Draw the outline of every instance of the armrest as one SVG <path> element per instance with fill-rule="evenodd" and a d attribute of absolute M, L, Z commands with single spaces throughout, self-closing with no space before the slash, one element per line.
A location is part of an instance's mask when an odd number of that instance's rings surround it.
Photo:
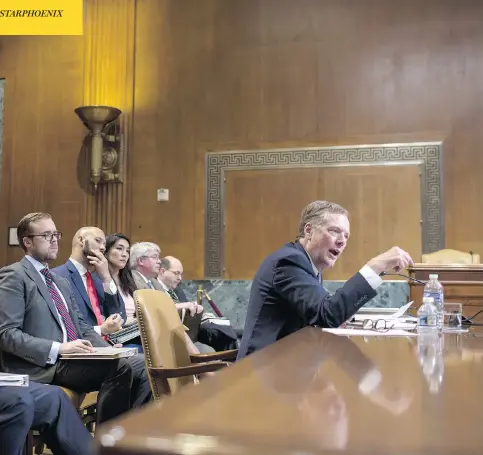
<path fill-rule="evenodd" d="M 159 377 L 164 379 L 184 377 L 185 376 L 196 375 L 215 371 L 230 365 L 226 362 L 216 361 L 209 362 L 199 363 L 183 367 L 175 368 L 151 367 L 149 369 L 150 374 L 154 377 Z"/>
<path fill-rule="evenodd" d="M 211 353 L 197 354 L 191 354 L 190 357 L 192 362 L 195 363 L 205 362 L 217 360 L 224 360 L 235 361 L 238 353 L 238 349 L 229 350 Z"/>

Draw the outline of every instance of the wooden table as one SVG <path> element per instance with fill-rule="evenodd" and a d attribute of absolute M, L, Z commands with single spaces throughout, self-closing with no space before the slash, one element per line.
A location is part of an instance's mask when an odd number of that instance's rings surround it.
<path fill-rule="evenodd" d="M 291 455 L 328 453 L 377 455 L 382 454 L 481 454 L 483 450 L 483 333 L 444 336 L 440 358 L 445 373 L 426 376 L 433 364 L 427 351 L 418 349 L 418 337 L 341 337 L 307 327 L 205 380 L 200 385 L 187 387 L 177 395 L 100 427 L 97 434 L 101 455 L 124 454 L 182 454 L 186 455 L 229 454 Z"/>

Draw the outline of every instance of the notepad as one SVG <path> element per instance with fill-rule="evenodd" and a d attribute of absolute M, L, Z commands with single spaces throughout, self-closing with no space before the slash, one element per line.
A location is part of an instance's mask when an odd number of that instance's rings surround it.
<path fill-rule="evenodd" d="M 24 374 L 23 374 L 0 373 L 0 386 L 14 386 L 27 387 L 29 384 L 29 376 Z"/>
<path fill-rule="evenodd" d="M 98 359 L 101 360 L 105 360 L 123 358 L 130 357 L 137 354 L 138 351 L 137 348 L 125 348 L 103 347 L 96 347 L 94 352 L 90 353 L 75 353 L 61 354 L 60 358 L 63 360 L 75 360 L 81 359 L 94 360 Z"/>

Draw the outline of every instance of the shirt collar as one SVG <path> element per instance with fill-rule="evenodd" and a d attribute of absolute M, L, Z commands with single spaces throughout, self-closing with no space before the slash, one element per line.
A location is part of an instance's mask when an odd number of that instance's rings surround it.
<path fill-rule="evenodd" d="M 319 270 L 316 267 L 309 254 L 300 242 L 299 242 L 302 247 L 304 250 L 307 256 L 308 257 L 314 272 L 314 273 L 317 278 L 320 274 Z"/>
<path fill-rule="evenodd" d="M 68 258 L 75 267 L 81 276 L 85 276 L 88 270 L 81 264 L 79 262 L 72 258 Z"/>
<path fill-rule="evenodd" d="M 158 281 L 166 292 L 169 293 L 170 290 L 168 288 L 162 281 L 158 279 Z"/>
<path fill-rule="evenodd" d="M 48 266 L 40 262 L 36 259 L 29 255 L 25 255 L 26 259 L 33 265 L 38 272 L 45 268 L 48 268 Z"/>

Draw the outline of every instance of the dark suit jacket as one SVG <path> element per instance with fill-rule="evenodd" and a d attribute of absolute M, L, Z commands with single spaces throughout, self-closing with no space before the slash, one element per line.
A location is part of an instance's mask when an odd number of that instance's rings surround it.
<path fill-rule="evenodd" d="M 45 284 L 40 275 L 28 259 L 24 258 L 21 261 L 0 269 L 0 371 L 24 374 L 29 374 L 32 381 L 47 383 L 51 382 L 55 373 L 56 365 L 46 365 L 53 341 L 62 343 L 63 339 L 62 329 L 55 305 Z M 52 273 L 53 280 L 61 292 L 68 306 L 72 320 L 81 338 L 89 340 L 95 346 L 109 346 L 84 320 L 76 304 L 70 285 L 64 278 Z"/>
<path fill-rule="evenodd" d="M 51 270 L 57 274 L 68 280 L 72 288 L 75 300 L 85 320 L 89 325 L 94 326 L 98 325 L 94 311 L 91 304 L 81 276 L 72 262 L 69 260 L 64 264 Z M 112 314 L 121 314 L 122 318 L 126 321 L 125 306 L 119 293 L 113 295 L 104 292 L 102 282 L 96 273 L 92 273 L 92 278 L 95 286 L 102 315 L 106 318 Z"/>
<path fill-rule="evenodd" d="M 353 276 L 333 295 L 329 294 L 318 281 L 307 253 L 299 242 L 291 242 L 267 257 L 261 265 L 254 278 L 251 289 L 244 330 L 238 357 L 239 359 L 276 341 L 306 326 L 315 325 L 326 327 L 338 327 L 352 316 L 361 307 L 377 294 L 360 273 Z"/>

